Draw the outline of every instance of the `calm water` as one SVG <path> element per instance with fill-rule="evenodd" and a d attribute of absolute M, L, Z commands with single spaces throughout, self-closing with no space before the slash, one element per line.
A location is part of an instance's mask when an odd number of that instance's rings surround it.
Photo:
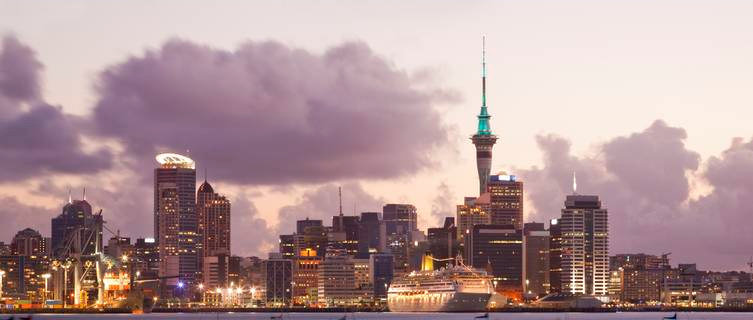
<path fill-rule="evenodd" d="M 161 313 L 159 314 L 136 315 L 124 314 L 98 315 L 80 315 L 44 314 L 34 315 L 32 319 L 55 319 L 68 320 L 101 319 L 109 320 L 126 319 L 152 319 L 159 320 L 170 319 L 193 320 L 205 319 L 210 320 L 233 319 L 268 320 L 272 316 L 278 316 L 280 314 L 264 313 Z M 624 312 L 626 313 L 491 313 L 489 319 L 497 320 L 610 320 L 615 319 L 660 320 L 664 317 L 673 314 L 660 312 L 642 313 Z M 348 313 L 346 319 L 383 319 L 406 320 L 432 319 L 445 320 L 470 320 L 481 313 L 476 314 L 472 313 L 453 314 L 439 313 Z M 753 319 L 753 313 L 708 313 L 680 312 L 677 319 L 712 320 L 732 320 Z M 319 320 L 339 320 L 345 313 L 285 313 L 282 318 L 291 320 L 295 319 L 302 320 L 306 319 Z M 6 319 L 12 315 L 0 315 L 0 319 Z"/>

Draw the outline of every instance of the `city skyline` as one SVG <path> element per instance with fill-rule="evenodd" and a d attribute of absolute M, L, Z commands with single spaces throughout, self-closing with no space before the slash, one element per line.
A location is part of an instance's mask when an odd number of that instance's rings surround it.
<path fill-rule="evenodd" d="M 569 193 L 572 172 L 577 171 L 582 193 L 599 195 L 610 211 L 610 253 L 672 251 L 674 262 L 698 262 L 704 269 L 743 270 L 752 252 L 729 243 L 753 244 L 746 206 L 753 197 L 753 132 L 739 124 L 748 114 L 740 107 L 752 99 L 740 92 L 731 106 L 712 105 L 713 97 L 729 104 L 718 87 L 686 111 L 675 107 L 698 97 L 681 95 L 671 85 L 664 96 L 653 91 L 666 87 L 639 86 L 634 79 L 607 90 L 615 101 L 639 90 L 656 101 L 654 107 L 636 106 L 636 116 L 625 116 L 627 106 L 595 108 L 611 99 L 588 100 L 561 91 L 588 91 L 593 82 L 560 83 L 560 89 L 545 92 L 562 99 L 562 107 L 528 99 L 520 91 L 540 91 L 525 70 L 559 79 L 562 69 L 539 70 L 519 54 L 539 47 L 491 28 L 475 27 L 456 39 L 464 44 L 447 56 L 428 57 L 432 41 L 417 42 L 415 52 L 398 51 L 384 39 L 350 35 L 344 32 L 316 45 L 294 36 L 256 33 L 211 41 L 214 30 L 196 37 L 164 30 L 146 40 L 130 40 L 113 53 L 84 56 L 69 65 L 62 63 L 36 28 L 0 12 L 0 35 L 5 35 L 0 60 L 0 82 L 0 131 L 22 144 L 1 143 L 0 195 L 10 204 L 0 213 L 11 221 L 0 229 L 7 239 L 27 226 L 43 232 L 67 198 L 68 189 L 88 188 L 90 202 L 112 226 L 135 238 L 152 235 L 152 212 L 150 172 L 156 152 L 187 153 L 197 161 L 197 170 L 208 172 L 209 179 L 233 204 L 233 253 L 263 256 L 275 249 L 277 235 L 291 233 L 296 226 L 285 222 L 309 217 L 327 221 L 338 212 L 336 186 L 343 185 L 343 209 L 348 215 L 380 210 L 385 203 L 408 203 L 416 205 L 420 230 L 439 227 L 465 196 L 477 196 L 479 178 L 474 175 L 473 146 L 467 141 L 477 123 L 481 35 L 487 35 L 489 113 L 497 142 L 490 174 L 504 171 L 516 175 L 526 186 L 523 222 L 545 222 L 559 215 L 562 199 Z M 655 70 L 662 80 L 678 79 L 667 75 L 681 67 L 705 68 L 714 60 L 698 55 L 668 69 Z M 697 73 L 719 81 L 731 91 L 751 81 L 746 77 L 719 78 L 718 71 L 704 69 Z M 190 58 L 203 79 L 188 79 L 178 70 Z M 76 68 L 75 89 L 66 94 L 61 77 Z M 184 115 L 163 126 L 163 117 L 180 110 L 199 113 L 197 119 Z M 344 70 L 351 87 L 332 79 L 328 69 Z M 592 73 L 598 63 L 567 60 Z M 33 6 L 11 4 L 11 14 L 28 12 Z M 248 229 L 263 230 L 263 239 L 244 237 Z M 608 55 L 618 62 L 639 63 L 642 59 Z M 607 23 L 622 39 L 634 34 Z M 690 121 L 683 112 L 709 118 L 708 122 Z M 247 89 L 262 80 L 269 81 L 267 90 Z M 124 109 L 134 96 L 141 101 L 140 108 Z M 286 120 L 277 127 L 264 125 L 277 116 Z M 324 85 L 308 79 L 309 74 L 324 75 Z M 699 15 L 700 6 L 690 6 L 686 16 Z M 357 146 L 373 141 L 383 141 L 361 151 Z M 170 95 L 156 95 L 148 88 L 160 88 Z M 256 66 L 253 72 L 237 67 L 246 63 Z M 272 55 L 281 63 L 267 69 Z M 299 74 L 290 74 L 303 64 L 310 65 Z M 568 48 L 552 49 L 569 58 Z M 212 63 L 221 57 L 227 59 L 227 66 Z M 666 26 L 659 29 L 672 36 L 674 29 Z M 551 80 L 541 79 L 542 86 L 551 89 Z M 524 46 L 518 51 L 505 50 L 514 44 Z M 546 67 L 559 61 L 542 58 Z M 535 117 L 524 108 L 548 115 Z M 264 111 L 258 121 L 248 115 Z M 220 100 L 208 99 L 206 94 L 223 96 Z M 581 101 L 592 108 L 572 107 Z M 184 90 L 190 84 L 205 90 Z M 532 9 L 518 4 L 510 9 Z M 258 107 L 243 109 L 260 100 Z"/>

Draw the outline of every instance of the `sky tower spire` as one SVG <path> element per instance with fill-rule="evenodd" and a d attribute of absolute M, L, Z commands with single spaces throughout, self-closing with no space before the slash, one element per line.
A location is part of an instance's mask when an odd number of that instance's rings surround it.
<path fill-rule="evenodd" d="M 486 91 L 486 78 L 487 74 L 486 70 L 485 47 L 485 37 L 482 37 L 482 103 L 480 112 L 477 117 L 478 123 L 477 132 L 471 138 L 476 148 L 477 167 L 479 180 L 479 194 L 486 192 L 486 186 L 489 180 L 491 168 L 492 152 L 493 145 L 496 143 L 497 137 L 492 133 L 489 121 L 491 117 L 488 112 L 487 108 Z"/>

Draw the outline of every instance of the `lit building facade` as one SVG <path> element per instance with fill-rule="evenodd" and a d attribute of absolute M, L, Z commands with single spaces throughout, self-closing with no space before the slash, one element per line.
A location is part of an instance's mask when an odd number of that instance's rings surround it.
<path fill-rule="evenodd" d="M 50 239 L 44 237 L 37 231 L 29 227 L 18 232 L 13 238 L 9 247 L 14 255 L 33 256 L 50 256 Z"/>
<path fill-rule="evenodd" d="M 198 220 L 196 212 L 196 179 L 195 164 L 193 160 L 185 156 L 174 154 L 161 154 L 156 157 L 159 166 L 154 171 L 154 226 L 155 238 L 158 244 L 160 260 L 160 276 L 165 277 L 179 276 L 175 278 L 168 278 L 165 283 L 169 286 L 176 286 L 180 283 L 192 284 L 196 281 L 195 277 L 200 271 L 198 246 L 201 240 L 198 234 Z"/>
<path fill-rule="evenodd" d="M 230 202 L 226 197 L 214 192 L 213 187 L 205 180 L 199 188 L 197 192 L 197 201 L 196 208 L 198 220 L 198 233 L 202 240 L 202 246 L 199 250 L 203 252 L 203 256 L 212 256 L 220 254 L 230 255 L 231 241 L 231 230 L 230 226 L 231 216 L 231 206 Z"/>
<path fill-rule="evenodd" d="M 601 296 L 607 296 L 610 281 L 608 247 L 608 216 L 607 209 L 601 207 L 601 202 L 596 195 L 576 195 L 566 196 L 565 206 L 562 210 L 562 217 L 558 220 L 561 236 L 561 279 L 562 291 L 574 294 L 581 294 Z"/>
<path fill-rule="evenodd" d="M 387 251 L 394 256 L 395 272 L 402 273 L 408 272 L 410 268 L 409 257 L 409 251 L 412 240 L 412 235 L 413 231 L 417 231 L 417 212 L 416 207 L 410 204 L 388 204 L 383 207 L 383 218 L 386 229 L 386 241 Z"/>
<path fill-rule="evenodd" d="M 278 253 L 270 253 L 269 259 L 265 261 L 265 266 L 264 270 L 265 278 L 266 305 L 270 307 L 281 307 L 290 306 L 292 302 L 292 279 L 293 261 L 289 259 L 285 259 Z"/>
<path fill-rule="evenodd" d="M 486 211 L 489 214 L 490 224 L 499 225 L 513 225 L 517 229 L 522 229 L 523 225 L 523 203 L 524 197 L 523 186 L 523 182 L 517 180 L 516 176 L 512 175 L 491 175 L 487 184 L 486 193 L 488 193 L 487 207 Z"/>

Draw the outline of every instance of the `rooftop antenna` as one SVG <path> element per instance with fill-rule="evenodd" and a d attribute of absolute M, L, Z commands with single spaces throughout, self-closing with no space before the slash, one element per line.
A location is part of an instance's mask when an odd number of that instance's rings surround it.
<path fill-rule="evenodd" d="M 82 200 L 85 201 L 86 201 L 86 187 L 83 187 Z"/>
<path fill-rule="evenodd" d="M 486 76 L 486 72 L 485 51 L 485 36 L 486 35 L 482 36 L 482 106 L 486 106 L 486 88 L 485 84 Z"/>
<path fill-rule="evenodd" d="M 72 204 L 72 199 L 71 190 L 69 187 L 68 197 L 69 195 L 68 199 L 68 203 L 71 204 Z"/>
<path fill-rule="evenodd" d="M 204 179 L 205 177 L 204 181 L 207 182 L 208 175 L 207 171 L 208 173 L 208 169 L 206 166 L 204 169 Z"/>
<path fill-rule="evenodd" d="M 342 205 L 342 201 L 341 186 L 338 187 L 339 206 L 339 214 L 342 218 L 343 214 Z"/>
<path fill-rule="evenodd" d="M 574 170 L 573 173 L 573 185 L 572 183 L 573 190 L 573 194 L 577 194 L 577 183 L 576 174 Z"/>

